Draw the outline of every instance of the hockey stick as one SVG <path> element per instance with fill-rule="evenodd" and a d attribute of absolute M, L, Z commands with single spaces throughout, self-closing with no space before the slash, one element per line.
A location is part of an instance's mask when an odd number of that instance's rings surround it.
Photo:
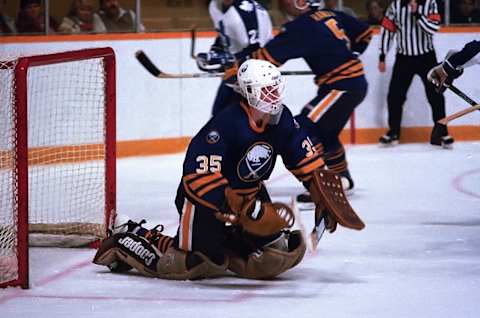
<path fill-rule="evenodd" d="M 480 110 L 480 105 L 472 105 L 472 106 L 455 113 L 448 116 L 438 121 L 438 123 L 445 125 L 446 125 L 451 121 L 455 119 L 463 116 L 470 113 L 475 111 L 476 110 Z"/>
<path fill-rule="evenodd" d="M 140 50 L 135 53 L 136 58 L 149 73 L 158 78 L 176 79 L 187 78 L 206 78 L 219 77 L 223 77 L 223 73 L 182 73 L 178 74 L 170 73 L 166 73 L 157 68 L 150 59 L 143 51 Z"/>
<path fill-rule="evenodd" d="M 191 38 L 190 55 L 192 59 L 196 60 L 195 48 L 196 46 L 196 30 L 197 29 L 193 28 L 190 30 Z"/>
<path fill-rule="evenodd" d="M 444 86 L 451 90 L 451 91 L 471 105 L 473 107 L 470 107 L 450 115 L 438 121 L 438 123 L 445 125 L 446 125 L 451 121 L 455 119 L 463 116 L 476 110 L 480 110 L 480 107 L 476 101 L 475 101 L 460 90 L 455 86 L 452 84 L 444 84 Z"/>
<path fill-rule="evenodd" d="M 478 103 L 476 102 L 461 91 L 455 86 L 452 84 L 445 85 L 444 83 L 444 87 L 445 86 L 448 88 L 458 96 L 464 100 L 471 105 L 474 106 L 478 105 Z"/>
<path fill-rule="evenodd" d="M 325 220 L 322 216 L 321 219 L 315 222 L 314 228 L 310 234 L 311 250 L 314 254 L 325 230 Z M 308 237 L 306 230 L 301 217 L 300 210 L 297 204 L 297 200 L 293 197 L 291 199 L 291 208 L 294 213 L 295 217 L 295 221 L 300 230 L 305 238 Z"/>
<path fill-rule="evenodd" d="M 224 73 L 167 73 L 160 70 L 141 49 L 135 53 L 136 58 L 149 73 L 158 78 L 169 79 L 194 78 L 214 78 L 223 77 Z M 282 75 L 288 76 L 303 75 L 313 75 L 312 71 L 281 71 Z"/>

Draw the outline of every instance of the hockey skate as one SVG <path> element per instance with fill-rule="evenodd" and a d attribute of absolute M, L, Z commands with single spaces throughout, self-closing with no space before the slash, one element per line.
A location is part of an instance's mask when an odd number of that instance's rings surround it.
<path fill-rule="evenodd" d="M 379 145 L 382 147 L 387 147 L 394 146 L 399 144 L 399 136 L 400 135 L 389 132 L 387 132 L 387 133 L 379 138 Z"/>
<path fill-rule="evenodd" d="M 430 140 L 430 144 L 435 146 L 439 146 L 446 149 L 451 149 L 453 148 L 454 138 L 449 135 L 445 135 L 437 138 L 433 138 Z"/>

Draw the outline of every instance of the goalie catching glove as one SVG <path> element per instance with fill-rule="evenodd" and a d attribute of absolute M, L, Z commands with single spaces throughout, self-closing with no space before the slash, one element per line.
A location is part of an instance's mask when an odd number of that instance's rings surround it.
<path fill-rule="evenodd" d="M 217 212 L 216 217 L 223 222 L 227 222 L 240 225 L 248 233 L 259 236 L 269 236 L 278 233 L 282 230 L 292 227 L 295 220 L 293 211 L 288 205 L 281 203 L 262 202 L 256 199 L 257 192 L 245 195 L 228 187 L 225 191 L 227 203 L 224 212 Z"/>
<path fill-rule="evenodd" d="M 329 170 L 318 170 L 313 172 L 309 190 L 311 194 L 312 199 L 315 204 L 315 224 L 319 224 L 322 217 L 325 219 L 325 228 L 331 232 L 336 230 L 337 223 L 348 228 L 358 230 L 362 230 L 365 226 L 364 222 L 358 216 L 349 203 L 344 193 L 340 177 L 335 173 Z"/>

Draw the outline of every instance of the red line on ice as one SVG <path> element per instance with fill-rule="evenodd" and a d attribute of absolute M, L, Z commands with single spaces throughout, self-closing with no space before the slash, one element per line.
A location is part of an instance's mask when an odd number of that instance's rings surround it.
<path fill-rule="evenodd" d="M 480 194 L 465 188 L 462 184 L 464 178 L 480 173 L 480 169 L 473 169 L 475 170 L 470 170 L 465 172 L 458 176 L 453 179 L 452 184 L 453 188 L 459 192 L 460 192 L 469 196 L 475 197 L 480 199 Z"/>

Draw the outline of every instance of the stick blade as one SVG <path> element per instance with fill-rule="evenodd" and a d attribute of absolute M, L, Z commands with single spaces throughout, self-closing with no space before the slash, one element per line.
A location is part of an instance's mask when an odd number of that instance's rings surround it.
<path fill-rule="evenodd" d="M 442 119 L 437 121 L 437 123 L 442 124 L 440 125 L 445 125 L 445 127 L 448 123 L 448 121 L 446 117 Z"/>
<path fill-rule="evenodd" d="M 135 54 L 136 59 L 142 64 L 149 73 L 156 77 L 159 77 L 162 72 L 154 65 L 150 59 L 142 50 L 138 50 Z"/>

